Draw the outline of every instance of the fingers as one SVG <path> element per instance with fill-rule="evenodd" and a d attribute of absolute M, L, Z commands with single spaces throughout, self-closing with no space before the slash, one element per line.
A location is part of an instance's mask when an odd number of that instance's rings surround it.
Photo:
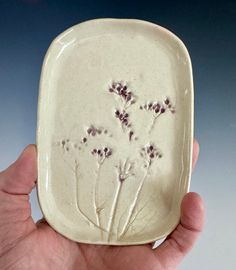
<path fill-rule="evenodd" d="M 183 199 L 181 206 L 181 225 L 186 229 L 191 231 L 198 232 L 197 233 L 202 231 L 204 223 L 204 205 L 200 195 L 194 192 L 188 192 Z"/>
<path fill-rule="evenodd" d="M 175 230 L 158 248 L 155 252 L 158 259 L 164 267 L 164 269 L 175 269 L 176 267 L 181 261 L 186 254 L 190 251 L 203 228 L 204 220 L 204 209 L 203 202 L 200 196 L 196 193 L 187 193 L 184 198 L 181 205 L 181 221 Z"/>
<path fill-rule="evenodd" d="M 29 194 L 35 185 L 37 174 L 36 150 L 35 145 L 29 145 L 22 153 L 18 159 L 9 167 L 4 171 L 0 173 L 0 190 L 7 193 L 14 194 Z"/>
<path fill-rule="evenodd" d="M 198 159 L 199 153 L 199 144 L 197 140 L 195 139 L 194 138 L 193 144 L 193 148 L 192 163 L 192 168 L 194 169 L 196 165 Z"/>
<path fill-rule="evenodd" d="M 9 167 L 4 171 L 0 173 L 0 228 L 1 226 L 0 234 L 0 254 L 2 254 L 13 248 L 20 240 L 36 229 L 36 227 L 31 217 L 31 209 L 28 195 L 34 186 L 37 174 L 36 169 L 36 150 L 34 145 L 29 145 L 23 152 L 17 160 Z"/>

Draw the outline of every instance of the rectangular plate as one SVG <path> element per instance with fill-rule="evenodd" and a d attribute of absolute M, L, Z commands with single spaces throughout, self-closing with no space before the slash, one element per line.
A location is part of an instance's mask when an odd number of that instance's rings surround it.
<path fill-rule="evenodd" d="M 173 230 L 179 221 L 181 200 L 189 187 L 191 170 L 193 131 L 193 88 L 191 63 L 187 50 L 180 39 L 167 30 L 155 24 L 140 20 L 126 19 L 96 19 L 79 24 L 65 31 L 53 41 L 46 55 L 41 73 L 38 118 L 37 141 L 38 153 L 38 195 L 43 214 L 48 222 L 55 230 L 69 238 L 78 242 L 119 245 L 131 245 L 152 242 L 165 236 Z"/>

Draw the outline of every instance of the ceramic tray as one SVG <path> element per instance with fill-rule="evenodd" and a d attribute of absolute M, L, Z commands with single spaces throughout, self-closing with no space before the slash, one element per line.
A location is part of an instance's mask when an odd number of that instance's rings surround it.
<path fill-rule="evenodd" d="M 188 191 L 190 178 L 193 132 L 193 89 L 191 63 L 187 50 L 179 38 L 167 30 L 157 25 L 145 21 L 128 19 L 96 19 L 79 24 L 65 31 L 53 41 L 45 57 L 41 76 L 39 101 L 37 138 L 38 154 L 38 195 L 43 214 L 50 225 L 57 231 L 67 237 L 79 242 L 118 245 L 128 245 L 152 242 L 169 234 L 179 222 L 180 214 L 180 204 L 184 194 Z"/>

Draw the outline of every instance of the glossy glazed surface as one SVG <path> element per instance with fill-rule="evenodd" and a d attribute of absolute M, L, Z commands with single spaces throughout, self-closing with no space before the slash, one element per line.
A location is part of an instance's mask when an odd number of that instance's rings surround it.
<path fill-rule="evenodd" d="M 74 26 L 63 33 L 53 41 L 46 55 L 41 76 L 40 87 L 37 140 L 38 150 L 38 191 L 41 208 L 48 222 L 56 230 L 71 239 L 81 242 L 120 245 L 148 243 L 167 235 L 178 223 L 180 213 L 179 208 L 182 197 L 187 192 L 190 180 L 193 131 L 193 92 L 191 63 L 186 49 L 181 41 L 169 31 L 152 23 L 138 20 L 102 19 L 90 21 Z"/>

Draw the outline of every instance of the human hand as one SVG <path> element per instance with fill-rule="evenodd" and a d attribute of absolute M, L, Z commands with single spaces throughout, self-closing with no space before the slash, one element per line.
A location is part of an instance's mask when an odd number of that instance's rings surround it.
<path fill-rule="evenodd" d="M 181 219 L 180 223 L 176 228 L 158 248 L 153 250 L 151 244 L 132 246 L 121 246 L 117 247 L 111 246 L 80 244 L 67 239 L 52 229 L 44 219 L 36 223 L 32 219 L 31 212 L 31 208 L 29 200 L 29 195 L 35 185 L 37 177 L 36 148 L 33 144 L 26 148 L 17 161 L 4 171 L 0 173 L 0 270 L 16 270 L 20 269 L 47 270 L 51 269 L 60 270 L 126 270 L 175 270 L 186 254 L 190 251 L 203 227 L 204 217 L 204 210 L 203 203 L 199 195 L 195 193 L 190 193 L 186 194 L 182 202 L 181 211 Z M 195 140 L 193 155 L 193 168 L 196 163 L 199 150 L 198 144 Z"/>

